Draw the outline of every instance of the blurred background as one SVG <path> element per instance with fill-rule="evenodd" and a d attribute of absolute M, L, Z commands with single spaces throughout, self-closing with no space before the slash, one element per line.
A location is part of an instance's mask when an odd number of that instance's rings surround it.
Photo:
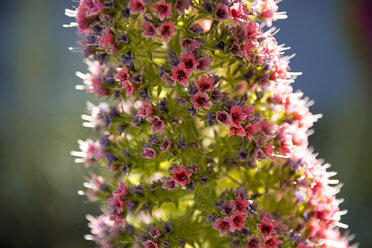
<path fill-rule="evenodd" d="M 88 173 L 81 165 L 75 165 L 68 151 L 78 149 L 76 139 L 89 137 L 91 130 L 82 127 L 80 118 L 89 95 L 74 90 L 74 86 L 81 81 L 73 75 L 76 70 L 86 71 L 81 54 L 67 51 L 69 46 L 77 46 L 78 37 L 75 29 L 63 29 L 62 24 L 72 21 L 64 15 L 64 9 L 78 4 L 70 0 L 2 0 L 0 4 L 0 20 L 2 31 L 0 42 L 1 53 L 0 60 L 0 242 L 0 248 L 23 247 L 64 247 L 94 247 L 93 243 L 84 240 L 83 235 L 89 232 L 85 215 L 98 213 L 97 206 L 87 204 L 84 198 L 76 195 Z M 356 234 L 356 242 L 360 243 L 360 247 L 372 247 L 372 236 L 370 232 L 372 197 L 372 130 L 372 63 L 372 3 L 368 0 L 345 1 L 341 0 L 284 0 L 278 7 L 288 12 L 289 18 L 275 23 L 281 29 L 277 37 L 278 41 L 292 47 L 290 52 L 298 54 L 291 62 L 291 70 L 304 72 L 294 86 L 316 101 L 311 110 L 315 113 L 323 113 L 324 117 L 315 126 L 316 133 L 311 137 L 311 144 L 324 160 L 332 164 L 332 169 L 338 172 L 338 179 L 345 184 L 338 198 L 346 198 L 340 208 L 350 210 L 342 221 L 350 226 L 350 232 Z"/>

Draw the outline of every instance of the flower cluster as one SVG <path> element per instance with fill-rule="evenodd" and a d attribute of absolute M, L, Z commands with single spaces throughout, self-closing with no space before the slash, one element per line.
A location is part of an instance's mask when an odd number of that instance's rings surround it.
<path fill-rule="evenodd" d="M 94 241 L 101 247 L 165 248 L 170 247 L 303 247 L 341 248 L 349 246 L 349 237 L 341 235 L 339 229 L 347 226 L 339 221 L 342 213 L 335 195 L 338 190 L 337 181 L 329 178 L 335 174 L 326 171 L 328 165 L 324 165 L 308 149 L 308 131 L 319 117 L 309 112 L 307 99 L 292 89 L 291 84 L 299 74 L 290 71 L 289 64 L 290 56 L 283 56 L 284 47 L 278 45 L 274 37 L 275 28 L 270 28 L 273 21 L 287 17 L 285 12 L 278 12 L 277 1 L 271 0 L 128 0 L 81 0 L 74 10 L 66 10 L 66 14 L 77 21 L 66 26 L 76 26 L 82 38 L 80 45 L 88 66 L 89 73 L 76 72 L 84 83 L 75 87 L 95 95 L 101 102 L 97 104 L 88 103 L 87 113 L 82 116 L 85 126 L 93 129 L 95 136 L 85 141 L 79 140 L 80 151 L 73 151 L 76 161 L 95 168 L 96 174 L 83 185 L 88 189 L 81 191 L 90 201 L 101 202 L 103 214 L 97 218 L 89 216 L 91 232 L 86 238 Z"/>

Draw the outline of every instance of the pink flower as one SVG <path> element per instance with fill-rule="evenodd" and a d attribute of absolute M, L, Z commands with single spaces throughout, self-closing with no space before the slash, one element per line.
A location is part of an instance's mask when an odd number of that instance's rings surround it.
<path fill-rule="evenodd" d="M 148 159 L 152 159 L 156 157 L 156 155 L 157 155 L 155 150 L 151 148 L 146 147 L 142 153 L 141 152 L 141 156 Z"/>
<path fill-rule="evenodd" d="M 249 206 L 249 202 L 247 200 L 243 200 L 240 195 L 239 195 L 236 200 L 233 200 L 232 203 L 235 204 L 236 208 L 236 210 L 243 213 L 247 213 L 247 207 Z"/>
<path fill-rule="evenodd" d="M 155 226 L 151 226 L 148 230 L 148 231 L 150 235 L 153 239 L 160 239 L 158 238 L 162 237 L 162 235 L 160 231 L 157 226 L 153 225 Z"/>
<path fill-rule="evenodd" d="M 170 85 L 175 86 L 176 84 L 174 80 L 172 78 L 168 73 L 164 73 L 162 77 L 162 79 L 166 84 Z"/>
<path fill-rule="evenodd" d="M 254 150 L 253 155 L 253 156 L 259 160 L 263 160 L 266 159 L 266 155 L 265 154 L 262 150 L 263 149 L 258 148 Z"/>
<path fill-rule="evenodd" d="M 247 214 L 239 211 L 237 211 L 229 218 L 231 218 L 231 222 L 232 228 L 234 231 L 237 230 L 242 230 L 245 224 L 245 220 L 247 216 Z"/>
<path fill-rule="evenodd" d="M 186 52 L 190 52 L 197 48 L 201 47 L 200 46 L 199 42 L 193 39 L 187 38 L 183 39 L 182 38 L 181 43 L 182 49 Z"/>
<path fill-rule="evenodd" d="M 261 239 L 257 237 L 252 237 L 252 236 L 247 239 L 248 243 L 246 244 L 246 248 L 260 248 Z"/>
<path fill-rule="evenodd" d="M 192 104 L 193 103 L 195 108 L 197 109 L 204 108 L 209 109 L 211 106 L 209 102 L 208 101 L 209 97 L 206 93 L 198 91 L 190 100 Z"/>
<path fill-rule="evenodd" d="M 275 20 L 274 15 L 277 11 L 279 9 L 274 0 L 264 0 L 264 6 L 262 11 L 260 15 L 261 19 L 262 17 L 266 23 L 267 26 L 270 27 L 272 26 L 272 21 L 274 21 Z"/>
<path fill-rule="evenodd" d="M 192 174 L 192 173 L 187 172 L 184 166 L 182 164 L 181 166 L 173 168 L 171 172 L 172 172 L 172 175 L 171 180 L 175 182 L 184 186 L 186 185 L 186 181 L 189 179 Z"/>
<path fill-rule="evenodd" d="M 116 79 L 120 82 L 122 82 L 130 79 L 130 75 L 125 67 L 121 68 L 118 72 L 119 73 L 115 76 L 115 80 Z"/>
<path fill-rule="evenodd" d="M 228 136 L 230 137 L 236 135 L 244 137 L 246 135 L 245 130 L 241 127 L 230 126 L 229 132 Z"/>
<path fill-rule="evenodd" d="M 144 22 L 146 23 L 142 24 L 141 29 L 145 31 L 141 34 L 145 37 L 149 37 L 154 38 L 156 37 L 156 27 L 150 22 Z"/>
<path fill-rule="evenodd" d="M 267 121 L 267 119 L 263 119 L 260 123 L 261 130 L 266 136 L 270 137 L 274 136 L 275 126 L 274 124 L 269 124 Z"/>
<path fill-rule="evenodd" d="M 165 18 L 171 18 L 172 16 L 171 8 L 172 8 L 171 4 L 164 3 L 166 2 L 164 1 L 160 1 L 157 3 L 152 5 L 153 9 L 156 11 L 158 16 L 161 21 L 164 21 Z"/>
<path fill-rule="evenodd" d="M 174 4 L 174 8 L 178 11 L 179 14 L 184 14 L 184 11 L 188 9 L 189 9 L 190 5 L 190 1 L 188 0 L 176 0 Z"/>
<path fill-rule="evenodd" d="M 257 123 L 251 124 L 246 125 L 244 129 L 247 137 L 249 138 L 247 139 L 252 139 L 253 135 L 255 134 L 259 131 L 259 127 L 260 123 L 259 122 L 255 122 Z"/>
<path fill-rule="evenodd" d="M 126 87 L 126 96 L 130 98 L 131 98 L 134 91 L 134 89 L 135 91 L 137 87 L 131 83 L 127 80 L 125 81 L 123 81 L 122 84 L 125 89 Z"/>
<path fill-rule="evenodd" d="M 275 233 L 275 228 L 276 224 L 275 220 L 273 220 L 267 217 L 264 217 L 261 221 L 261 223 L 259 224 L 257 224 L 257 228 L 261 233 L 264 237 L 268 236 L 274 233 Z"/>
<path fill-rule="evenodd" d="M 210 67 L 212 58 L 209 56 L 205 56 L 197 60 L 197 64 L 196 69 L 200 70 L 201 71 L 207 71 L 209 68 Z"/>
<path fill-rule="evenodd" d="M 124 183 L 121 182 L 119 185 L 119 188 L 113 192 L 113 196 L 116 197 L 120 197 L 128 195 L 128 191 Z"/>
<path fill-rule="evenodd" d="M 215 19 L 217 20 L 221 20 L 228 19 L 229 17 L 229 13 L 228 6 L 227 6 L 222 3 L 218 3 L 216 6 Z"/>
<path fill-rule="evenodd" d="M 130 7 L 130 12 L 131 14 L 135 14 L 140 12 L 144 14 L 146 10 L 145 4 L 144 4 L 142 0 L 132 0 L 128 5 L 129 9 Z"/>
<path fill-rule="evenodd" d="M 114 224 L 112 224 L 116 227 L 124 227 L 124 217 L 122 213 L 120 214 L 111 214 L 109 217 L 110 220 L 114 222 Z"/>
<path fill-rule="evenodd" d="M 195 69 L 197 65 L 197 63 L 194 57 L 193 53 L 189 52 L 188 54 L 184 53 L 181 54 L 181 63 L 182 61 L 185 65 L 186 69 L 191 70 L 191 69 Z"/>
<path fill-rule="evenodd" d="M 90 19 L 95 17 L 102 12 L 103 12 L 104 9 L 100 1 L 101 0 L 83 0 L 84 5 L 88 8 L 87 9 L 85 13 L 86 17 Z"/>
<path fill-rule="evenodd" d="M 225 111 L 217 111 L 216 116 L 216 120 L 220 123 L 224 125 L 229 125 L 230 123 L 230 121 L 228 113 Z"/>
<path fill-rule="evenodd" d="M 231 222 L 231 219 L 229 217 L 225 217 L 224 219 L 218 218 L 213 226 L 214 229 L 219 230 L 219 232 L 220 236 L 226 235 L 228 231 L 233 232 L 235 230 Z"/>
<path fill-rule="evenodd" d="M 175 22 L 163 22 L 161 26 L 156 29 L 158 34 L 163 37 L 164 42 L 168 43 L 168 42 L 172 36 L 174 36 L 177 32 L 176 28 L 173 26 L 175 26 Z"/>
<path fill-rule="evenodd" d="M 262 248 L 277 248 L 279 244 L 283 243 L 282 241 L 278 240 L 278 236 L 266 236 L 263 243 Z"/>
<path fill-rule="evenodd" d="M 143 242 L 143 244 L 145 247 L 146 248 L 158 248 L 158 244 L 157 243 L 150 240 L 146 240 L 148 241 Z"/>
<path fill-rule="evenodd" d="M 273 143 L 273 141 L 271 141 L 267 146 L 263 148 L 263 150 L 268 157 L 272 160 L 273 158 L 273 154 L 272 156 L 274 148 Z"/>
<path fill-rule="evenodd" d="M 195 85 L 199 91 L 204 92 L 211 91 L 213 90 L 213 86 L 214 78 L 211 76 L 202 75 L 200 79 L 199 80 L 195 82 Z"/>
<path fill-rule="evenodd" d="M 254 106 L 244 105 L 242 108 L 242 112 L 243 112 L 247 115 L 246 120 L 247 120 L 251 121 L 255 119 L 255 117 L 252 113 L 254 112 Z"/>
<path fill-rule="evenodd" d="M 114 42 L 114 38 L 112 37 L 114 37 L 111 33 L 109 28 L 106 28 L 105 30 L 105 34 L 99 42 L 99 45 L 104 48 L 108 46 L 110 44 Z"/>
<path fill-rule="evenodd" d="M 164 128 L 164 124 L 163 120 L 159 117 L 157 116 L 153 116 L 155 117 L 148 117 L 146 120 L 152 124 L 151 130 L 153 133 L 160 132 L 162 134 L 163 134 Z"/>
<path fill-rule="evenodd" d="M 191 74 L 191 70 L 186 69 L 186 67 L 184 63 L 182 62 L 176 66 L 172 68 L 172 70 L 173 76 L 170 78 L 180 83 L 186 87 L 187 85 L 188 87 L 189 81 L 188 83 L 188 78 Z"/>
<path fill-rule="evenodd" d="M 141 107 L 138 113 L 138 115 L 142 117 L 146 117 L 154 113 L 155 113 L 155 112 L 151 106 L 151 103 L 149 102 L 143 102 Z"/>
<path fill-rule="evenodd" d="M 292 136 L 288 134 L 286 135 L 278 141 L 280 150 L 283 155 L 288 155 L 293 154 L 295 148 L 292 141 Z"/>
<path fill-rule="evenodd" d="M 116 211 L 118 213 L 122 212 L 124 208 L 124 200 L 121 199 L 117 196 L 112 197 L 114 198 L 109 198 L 108 200 L 109 206 L 112 211 Z"/>
<path fill-rule="evenodd" d="M 160 144 L 160 148 L 163 152 L 167 152 L 171 147 L 172 149 L 172 142 L 169 138 L 165 136 L 163 141 L 161 145 Z"/>
<path fill-rule="evenodd" d="M 79 5 L 77 9 L 76 21 L 78 25 L 78 29 L 79 33 L 88 32 L 89 32 L 89 30 L 90 22 L 87 20 L 86 13 L 88 9 L 88 8 L 83 1 L 80 1 Z"/>
<path fill-rule="evenodd" d="M 108 95 L 110 93 L 105 89 L 104 85 L 98 78 L 94 77 L 91 81 L 92 85 L 92 90 L 89 91 L 95 93 L 98 98 Z"/>
<path fill-rule="evenodd" d="M 247 116 L 248 115 L 241 111 L 243 110 L 242 109 L 241 106 L 233 106 L 230 111 L 230 119 L 231 123 L 230 125 L 235 127 L 237 128 L 241 128 L 241 123 Z"/>

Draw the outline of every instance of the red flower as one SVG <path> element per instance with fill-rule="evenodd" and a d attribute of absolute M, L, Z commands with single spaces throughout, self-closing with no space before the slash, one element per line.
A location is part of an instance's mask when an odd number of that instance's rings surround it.
<path fill-rule="evenodd" d="M 161 26 L 156 29 L 158 34 L 163 37 L 164 42 L 168 43 L 168 42 L 172 36 L 174 36 L 177 32 L 177 31 L 174 26 L 175 26 L 175 22 L 163 22 Z"/>
<path fill-rule="evenodd" d="M 142 24 L 141 29 L 145 31 L 141 34 L 145 37 L 149 37 L 154 38 L 156 37 L 156 27 L 150 22 L 144 22 L 146 23 Z"/>
<path fill-rule="evenodd" d="M 121 199 L 117 196 L 112 197 L 114 198 L 109 198 L 108 200 L 109 206 L 113 213 L 115 210 L 117 214 L 118 213 L 119 213 L 123 211 L 124 207 L 124 200 Z"/>
<path fill-rule="evenodd" d="M 162 134 L 163 134 L 164 128 L 164 123 L 163 121 L 160 117 L 156 116 L 152 117 L 154 118 L 150 117 L 146 119 L 146 120 L 152 124 L 151 130 L 153 133 L 160 132 Z"/>
<path fill-rule="evenodd" d="M 137 87 L 135 86 L 127 80 L 123 82 L 122 83 L 123 87 L 126 88 L 126 96 L 130 98 L 131 98 L 134 91 Z"/>
<path fill-rule="evenodd" d="M 246 248 L 260 248 L 261 239 L 257 237 L 250 237 L 247 239 L 248 243 L 246 244 Z"/>
<path fill-rule="evenodd" d="M 99 42 L 99 45 L 104 48 L 108 46 L 110 44 L 114 42 L 114 38 L 112 37 L 114 37 L 111 33 L 109 28 L 106 28 L 105 30 L 105 34 Z"/>
<path fill-rule="evenodd" d="M 253 135 L 259 131 L 259 127 L 260 123 L 259 122 L 255 122 L 257 123 L 251 124 L 246 125 L 244 129 L 247 137 L 249 138 L 247 139 L 252 139 Z"/>
<path fill-rule="evenodd" d="M 193 39 L 187 38 L 183 39 L 182 38 L 181 43 L 182 49 L 187 52 L 190 52 L 197 48 L 201 47 L 200 46 L 199 42 Z"/>
<path fill-rule="evenodd" d="M 171 180 L 175 182 L 184 186 L 186 185 L 186 181 L 189 179 L 192 174 L 192 173 L 187 172 L 184 166 L 182 164 L 180 167 L 176 167 L 172 169 L 172 175 L 173 173 Z"/>
<path fill-rule="evenodd" d="M 171 4 L 168 4 L 164 2 L 166 1 L 160 1 L 157 3 L 152 5 L 153 9 L 156 11 L 158 16 L 161 21 L 164 21 L 165 18 L 170 18 L 172 17 L 171 6 L 172 8 Z"/>
<path fill-rule="evenodd" d="M 272 154 L 273 154 L 274 147 L 273 145 L 273 141 L 271 141 L 267 146 L 263 148 L 263 150 L 268 157 L 272 160 L 273 158 Z"/>
<path fill-rule="evenodd" d="M 251 121 L 255 119 L 255 117 L 252 113 L 254 112 L 254 106 L 244 105 L 242 108 L 242 112 L 243 112 L 247 115 L 246 120 L 247 120 Z"/>
<path fill-rule="evenodd" d="M 100 1 L 101 0 L 84 0 L 83 2 L 87 9 L 85 13 L 86 17 L 89 18 L 94 18 L 99 14 L 104 11 L 104 9 Z"/>
<path fill-rule="evenodd" d="M 242 137 L 246 135 L 244 129 L 241 127 L 238 128 L 233 126 L 230 126 L 229 132 L 228 136 L 230 137 L 235 135 L 242 136 Z"/>
<path fill-rule="evenodd" d="M 98 98 L 109 94 L 109 92 L 105 89 L 104 84 L 95 77 L 91 80 L 92 84 L 92 90 L 89 91 L 95 93 Z"/>
<path fill-rule="evenodd" d="M 186 87 L 187 85 L 188 87 L 189 81 L 188 83 L 188 78 L 191 74 L 191 70 L 188 70 L 183 62 L 181 62 L 176 66 L 172 68 L 172 72 L 174 75 L 170 78 L 180 83 Z"/>
<path fill-rule="evenodd" d="M 242 230 L 245 224 L 245 220 L 247 216 L 247 214 L 245 213 L 239 212 L 241 211 L 237 211 L 230 217 L 231 219 L 231 223 L 233 231 L 238 230 Z"/>
<path fill-rule="evenodd" d="M 262 131 L 265 135 L 270 137 L 274 136 L 275 126 L 274 124 L 269 124 L 267 121 L 267 119 L 265 119 L 260 122 L 261 131 Z"/>
<path fill-rule="evenodd" d="M 121 82 L 125 81 L 130 79 L 130 75 L 125 67 L 121 68 L 118 72 L 119 73 L 115 76 L 115 80 L 116 79 Z"/>
<path fill-rule="evenodd" d="M 210 76 L 202 75 L 200 79 L 199 80 L 195 82 L 195 85 L 199 91 L 203 92 L 212 91 L 213 89 L 213 84 L 214 80 L 212 76 Z"/>
<path fill-rule="evenodd" d="M 186 69 L 191 70 L 191 69 L 195 69 L 197 65 L 197 63 L 195 59 L 193 54 L 190 51 L 188 54 L 184 53 L 181 54 L 181 63 L 182 61 L 185 65 Z"/>
<path fill-rule="evenodd" d="M 264 217 L 261 221 L 261 223 L 256 225 L 258 229 L 264 237 L 271 235 L 273 233 L 275 233 L 275 229 L 276 224 L 275 220 L 273 220 L 267 217 Z"/>
<path fill-rule="evenodd" d="M 191 103 L 193 103 L 195 108 L 197 109 L 204 108 L 209 109 L 211 106 L 209 102 L 208 101 L 209 97 L 206 93 L 198 91 L 191 99 Z"/>
<path fill-rule="evenodd" d="M 141 152 L 141 156 L 148 159 L 152 159 L 156 157 L 156 155 L 157 155 L 155 150 L 151 148 L 146 147 L 142 153 Z"/>
<path fill-rule="evenodd" d="M 242 199 L 240 195 L 239 195 L 236 200 L 233 200 L 232 203 L 235 204 L 236 208 L 236 210 L 243 213 L 247 213 L 247 207 L 249 206 L 249 202 L 245 200 Z"/>
<path fill-rule="evenodd" d="M 130 7 L 130 12 L 131 14 L 135 14 L 140 12 L 144 14 L 146 10 L 145 4 L 141 1 L 143 0 L 132 0 L 128 5 L 129 9 Z"/>
<path fill-rule="evenodd" d="M 225 217 L 224 219 L 218 218 L 213 226 L 214 229 L 219 230 L 220 236 L 222 236 L 226 234 L 228 231 L 233 232 L 235 230 L 232 225 L 231 220 L 229 217 Z"/>
<path fill-rule="evenodd" d="M 263 243 L 262 248 L 277 248 L 279 244 L 283 243 L 282 241 L 278 240 L 278 236 L 268 236 L 266 237 L 265 238 L 265 239 Z"/>
<path fill-rule="evenodd" d="M 142 117 L 146 117 L 154 113 L 155 112 L 151 106 L 152 105 L 148 102 L 143 102 L 141 107 L 138 113 L 138 115 Z"/>
<path fill-rule="evenodd" d="M 241 128 L 241 124 L 240 124 L 247 116 L 248 115 L 241 111 L 243 110 L 242 109 L 241 106 L 235 106 L 231 108 L 230 112 L 230 116 L 231 126 L 233 126 L 237 128 Z"/>

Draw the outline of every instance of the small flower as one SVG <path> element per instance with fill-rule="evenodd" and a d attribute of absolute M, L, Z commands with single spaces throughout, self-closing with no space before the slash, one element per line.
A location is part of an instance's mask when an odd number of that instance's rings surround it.
<path fill-rule="evenodd" d="M 153 239 L 160 239 L 158 238 L 162 237 L 162 235 L 159 229 L 154 225 L 150 227 L 148 231 L 150 235 Z"/>
<path fill-rule="evenodd" d="M 101 0 L 83 0 L 84 5 L 88 8 L 87 9 L 85 13 L 86 17 L 90 19 L 90 18 L 94 18 L 102 12 L 104 11 L 104 9 L 100 1 Z"/>
<path fill-rule="evenodd" d="M 168 43 L 168 42 L 172 36 L 174 36 L 177 32 L 177 31 L 174 26 L 175 26 L 175 22 L 163 22 L 161 26 L 156 29 L 157 33 L 163 38 L 164 42 Z"/>
<path fill-rule="evenodd" d="M 240 148 L 242 149 L 237 153 L 236 152 L 236 157 L 237 155 L 240 159 L 240 161 L 245 161 L 249 158 L 249 154 L 244 148 Z"/>
<path fill-rule="evenodd" d="M 208 109 L 212 106 L 211 105 L 208 101 L 209 97 L 206 93 L 198 91 L 200 92 L 196 93 L 190 100 L 192 104 L 193 103 L 195 108 L 197 109 L 204 108 Z"/>
<path fill-rule="evenodd" d="M 141 152 L 141 156 L 148 159 L 152 159 L 156 157 L 156 155 L 157 155 L 155 150 L 152 148 L 146 147 L 142 153 Z"/>
<path fill-rule="evenodd" d="M 262 148 L 266 155 L 272 160 L 273 158 L 273 149 L 274 151 L 273 141 L 271 141 L 267 146 Z"/>
<path fill-rule="evenodd" d="M 163 181 L 162 187 L 163 189 L 174 190 L 176 186 L 176 182 L 168 178 L 164 177 L 163 179 L 162 177 L 162 183 Z"/>
<path fill-rule="evenodd" d="M 213 59 L 209 56 L 205 56 L 197 60 L 197 64 L 196 69 L 200 70 L 201 71 L 207 71 L 211 65 L 211 60 Z"/>
<path fill-rule="evenodd" d="M 212 76 L 210 76 L 202 75 L 200 79 L 195 83 L 196 86 L 199 91 L 204 92 L 212 91 L 213 89 L 213 81 L 214 81 Z"/>
<path fill-rule="evenodd" d="M 245 136 L 245 132 L 243 128 L 241 127 L 238 128 L 233 126 L 230 126 L 229 132 L 228 136 L 230 136 L 228 137 L 236 135 L 244 137 Z"/>
<path fill-rule="evenodd" d="M 220 101 L 222 98 L 222 94 L 218 89 L 214 89 L 210 94 L 211 100 L 214 102 Z"/>
<path fill-rule="evenodd" d="M 158 244 L 157 243 L 150 240 L 146 240 L 148 241 L 143 242 L 144 247 L 147 248 L 158 248 Z"/>
<path fill-rule="evenodd" d="M 186 182 L 190 177 L 193 174 L 188 172 L 187 172 L 184 166 L 182 164 L 181 166 L 173 168 L 171 172 L 172 172 L 172 175 L 171 180 L 175 182 L 184 186 L 186 186 Z"/>
<path fill-rule="evenodd" d="M 282 243 L 283 243 L 282 241 L 278 240 L 278 236 L 266 236 L 263 243 L 262 248 L 276 248 Z"/>
<path fill-rule="evenodd" d="M 154 133 L 153 135 L 149 135 L 148 138 L 148 142 L 151 144 L 155 145 L 159 145 L 159 141 L 156 135 Z"/>
<path fill-rule="evenodd" d="M 244 127 L 244 130 L 248 139 L 252 139 L 253 135 L 257 133 L 259 131 L 259 127 L 260 123 L 258 122 L 257 122 L 253 124 L 249 124 Z"/>
<path fill-rule="evenodd" d="M 218 3 L 216 6 L 215 19 L 219 21 L 222 20 L 228 19 L 229 17 L 229 13 L 228 6 L 227 6 L 222 3 Z"/>
<path fill-rule="evenodd" d="M 119 82 L 123 82 L 126 81 L 130 79 L 130 75 L 125 67 L 122 68 L 118 70 L 118 74 L 115 76 L 115 80 L 116 78 Z"/>
<path fill-rule="evenodd" d="M 154 113 L 155 112 L 151 106 L 151 103 L 149 102 L 143 102 L 141 107 L 138 113 L 138 115 L 142 117 L 146 117 Z"/>
<path fill-rule="evenodd" d="M 174 75 L 170 78 L 180 83 L 184 86 L 188 86 L 189 82 L 188 81 L 188 76 L 189 78 L 191 74 L 191 70 L 188 70 L 183 62 L 181 62 L 176 66 L 172 68 L 172 72 Z"/>
<path fill-rule="evenodd" d="M 148 117 L 146 120 L 152 124 L 151 130 L 153 133 L 160 132 L 162 134 L 163 134 L 164 128 L 164 124 L 163 120 L 159 117 L 157 116 L 153 116 L 155 117 Z"/>
<path fill-rule="evenodd" d="M 230 125 L 235 127 L 237 128 L 241 128 L 241 122 L 248 116 L 241 110 L 243 109 L 239 106 L 233 106 L 230 110 L 230 120 L 231 124 Z"/>
<path fill-rule="evenodd" d="M 207 218 L 206 216 L 206 221 L 210 222 L 211 223 L 216 223 L 214 222 L 218 219 L 218 215 L 214 214 L 208 214 Z"/>
<path fill-rule="evenodd" d="M 140 13 L 140 11 L 143 15 L 145 13 L 146 9 L 145 5 L 142 0 L 133 0 L 128 4 L 129 10 L 130 8 L 130 13 L 133 14 Z"/>
<path fill-rule="evenodd" d="M 275 125 L 273 124 L 269 124 L 267 120 L 268 119 L 264 119 L 260 122 L 260 126 L 261 130 L 266 136 L 271 137 L 274 135 L 275 127 Z"/>
<path fill-rule="evenodd" d="M 160 1 L 157 3 L 152 5 L 152 7 L 156 12 L 160 20 L 163 21 L 167 18 L 171 18 L 172 17 L 172 13 L 171 8 L 172 8 L 171 4 L 164 3 L 166 2 L 164 1 Z"/>
<path fill-rule="evenodd" d="M 235 232 L 235 230 L 242 230 L 245 224 L 245 220 L 247 216 L 247 214 L 239 211 L 237 211 L 230 217 L 231 221 L 232 228 Z"/>
<path fill-rule="evenodd" d="M 203 28 L 199 25 L 201 24 L 195 23 L 193 24 L 189 27 L 188 31 L 195 34 L 199 34 L 204 32 Z"/>
<path fill-rule="evenodd" d="M 174 4 L 174 8 L 178 11 L 179 14 L 184 14 L 185 10 L 189 9 L 190 5 L 190 1 L 188 0 L 176 0 Z"/>
<path fill-rule="evenodd" d="M 229 125 L 230 123 L 229 114 L 225 111 L 217 111 L 216 116 L 217 121 L 222 124 L 225 125 Z"/>
<path fill-rule="evenodd" d="M 213 226 L 214 229 L 219 230 L 220 237 L 226 234 L 230 231 L 232 232 L 234 229 L 232 225 L 231 220 L 229 217 L 225 217 L 224 219 L 218 218 Z"/>
<path fill-rule="evenodd" d="M 261 233 L 264 237 L 270 236 L 271 234 L 275 233 L 275 228 L 276 224 L 275 220 L 273 220 L 267 217 L 264 217 L 261 221 L 261 223 L 259 224 L 257 224 L 257 228 Z"/>
<path fill-rule="evenodd" d="M 196 60 L 195 60 L 194 56 L 190 51 L 188 54 L 184 53 L 181 54 L 181 61 L 185 64 L 185 68 L 189 70 L 194 69 L 196 68 L 197 64 Z"/>
<path fill-rule="evenodd" d="M 209 13 L 213 11 L 213 10 L 216 6 L 214 3 L 208 0 L 206 0 L 202 5 L 206 12 L 207 11 Z"/>
<path fill-rule="evenodd" d="M 160 144 L 160 148 L 163 152 L 167 152 L 170 149 L 172 148 L 172 142 L 169 138 L 165 136 L 161 145 Z"/>
<path fill-rule="evenodd" d="M 225 215 L 230 215 L 234 213 L 236 209 L 236 208 L 235 204 L 231 204 L 226 200 L 218 207 L 221 209 L 221 213 Z"/>
<path fill-rule="evenodd" d="M 246 244 L 246 248 L 260 248 L 261 239 L 257 237 L 248 237 L 247 241 L 249 242 Z"/>
<path fill-rule="evenodd" d="M 133 85 L 133 84 L 126 80 L 127 81 L 122 82 L 123 87 L 126 88 L 126 96 L 130 98 L 131 98 L 134 91 L 135 90 L 137 89 L 137 86 Z"/>
<path fill-rule="evenodd" d="M 146 23 L 142 24 L 141 29 L 145 31 L 141 34 L 145 37 L 150 37 L 154 39 L 155 38 L 157 33 L 156 32 L 156 27 L 150 22 L 144 22 Z"/>
<path fill-rule="evenodd" d="M 116 211 L 116 213 L 121 213 L 123 211 L 124 207 L 124 200 L 123 200 L 116 196 L 112 197 L 114 198 L 109 198 L 108 201 L 109 206 L 112 212 Z"/>
<path fill-rule="evenodd" d="M 185 144 L 185 140 L 182 136 L 179 141 L 177 143 L 177 147 L 180 149 L 186 149 L 187 147 L 186 142 Z"/>
<path fill-rule="evenodd" d="M 214 47 L 215 51 L 216 50 L 224 51 L 225 50 L 225 46 L 226 42 L 223 40 L 219 41 Z"/>
<path fill-rule="evenodd" d="M 265 154 L 262 150 L 263 149 L 258 148 L 253 151 L 253 156 L 259 160 L 263 160 L 266 159 L 266 155 Z"/>
<path fill-rule="evenodd" d="M 249 202 L 247 200 L 243 200 L 240 195 L 239 195 L 236 200 L 233 200 L 232 203 L 235 204 L 236 208 L 236 210 L 243 213 L 247 213 L 248 212 L 247 209 L 248 205 L 249 207 Z"/>
<path fill-rule="evenodd" d="M 199 42 L 193 39 L 187 38 L 181 40 L 181 45 L 183 50 L 188 53 L 189 52 L 193 51 L 195 49 L 199 48 L 200 46 Z"/>
<path fill-rule="evenodd" d="M 197 113 L 197 111 L 194 106 L 189 106 L 187 109 L 187 111 L 189 111 L 191 115 L 191 116 L 195 116 Z"/>
<path fill-rule="evenodd" d="M 128 191 L 124 183 L 121 182 L 119 185 L 119 188 L 114 191 L 113 194 L 114 198 L 116 195 L 116 197 L 120 197 L 128 195 Z"/>

